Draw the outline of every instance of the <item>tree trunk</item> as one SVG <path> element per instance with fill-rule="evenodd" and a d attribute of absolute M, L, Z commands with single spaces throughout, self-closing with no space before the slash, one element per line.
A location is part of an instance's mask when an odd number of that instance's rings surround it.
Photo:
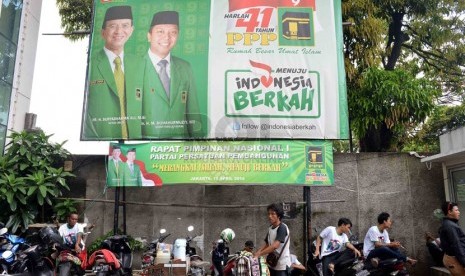
<path fill-rule="evenodd" d="M 384 152 L 388 151 L 392 148 L 390 144 L 393 134 L 391 130 L 387 128 L 386 124 L 382 123 L 378 128 L 371 127 L 367 132 L 360 140 L 360 152 Z"/>
<path fill-rule="evenodd" d="M 394 70 L 396 64 L 401 54 L 402 46 L 403 43 L 409 40 L 409 37 L 402 30 L 402 24 L 404 13 L 392 13 L 392 21 L 389 26 L 389 32 L 388 41 L 386 47 L 386 57 L 384 61 L 384 66 L 385 70 Z"/>

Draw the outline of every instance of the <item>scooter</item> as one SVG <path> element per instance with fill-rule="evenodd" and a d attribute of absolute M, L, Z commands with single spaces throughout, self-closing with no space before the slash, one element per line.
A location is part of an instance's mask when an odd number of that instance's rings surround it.
<path fill-rule="evenodd" d="M 13 268 L 12 266 L 15 262 L 17 258 L 17 254 L 21 251 L 26 249 L 29 247 L 26 243 L 26 240 L 23 238 L 9 233 L 7 228 L 4 227 L 0 229 L 0 266 L 1 264 L 0 273 L 5 274 L 12 273 Z"/>
<path fill-rule="evenodd" d="M 74 248 L 71 248 L 63 242 L 63 238 L 59 242 L 54 245 L 56 252 L 52 254 L 52 257 L 55 257 L 58 263 L 57 268 L 59 276 L 79 275 L 85 275 L 85 271 L 77 253 Z M 82 227 L 84 231 L 82 238 L 84 242 L 87 236 L 87 235 L 91 233 L 90 231 L 93 227 L 93 225 L 88 227 L 87 223 L 83 223 Z"/>
<path fill-rule="evenodd" d="M 114 253 L 107 249 L 101 249 L 96 251 L 90 256 L 88 264 L 90 266 L 92 266 L 92 270 L 95 275 L 98 276 L 111 275 L 118 276 L 123 274 L 121 264 L 119 260 Z"/>
<path fill-rule="evenodd" d="M 196 254 L 196 250 L 195 248 L 190 246 L 190 244 L 196 236 L 192 237 L 189 234 L 186 239 L 186 258 L 189 258 L 190 263 L 189 270 L 189 274 L 193 276 L 204 276 L 206 273 L 206 267 L 210 266 L 210 263 L 203 260 L 200 256 Z M 187 227 L 188 232 L 192 232 L 195 228 L 192 226 Z"/>
<path fill-rule="evenodd" d="M 167 237 L 171 235 L 170 233 L 166 233 L 166 229 L 160 229 L 159 236 L 159 237 L 154 240 L 148 245 L 146 249 L 143 253 L 141 259 L 142 257 L 141 264 L 141 269 L 144 270 L 148 268 L 150 266 L 154 265 L 158 247 L 158 244 L 163 243 L 163 242 Z"/>
<path fill-rule="evenodd" d="M 28 237 L 28 240 L 35 240 L 30 247 L 21 252 L 17 260 L 13 263 L 12 267 L 13 273 L 18 273 L 22 275 L 54 276 L 54 261 L 49 257 L 50 249 L 53 244 L 61 242 L 62 239 L 56 229 L 47 226 L 41 229 L 30 237 Z"/>
<path fill-rule="evenodd" d="M 132 275 L 132 269 L 133 253 L 131 248 L 129 245 L 129 238 L 125 235 L 115 235 L 108 238 L 102 242 L 102 248 L 110 251 L 114 254 L 119 261 L 121 265 L 121 271 L 122 275 Z"/>
<path fill-rule="evenodd" d="M 222 231 L 220 235 L 220 239 L 215 242 L 212 252 L 212 275 L 219 276 L 223 276 L 224 267 L 228 263 L 229 259 L 229 249 L 228 244 L 231 243 L 235 236 L 234 230 L 227 228 Z"/>

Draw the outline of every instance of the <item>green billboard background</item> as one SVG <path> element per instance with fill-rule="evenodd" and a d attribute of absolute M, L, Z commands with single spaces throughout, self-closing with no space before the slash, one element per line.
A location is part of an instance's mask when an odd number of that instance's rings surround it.
<path fill-rule="evenodd" d="M 105 43 L 101 33 L 106 11 L 111 7 L 120 6 L 131 6 L 134 30 L 124 46 L 124 54 L 142 59 L 150 47 L 147 36 L 154 14 L 161 11 L 177 11 L 179 15 L 179 35 L 175 46 L 171 51 L 171 56 L 176 56 L 188 62 L 191 66 L 196 88 L 201 123 L 204 129 L 201 134 L 192 135 L 196 138 L 201 138 L 206 136 L 208 120 L 206 116 L 208 112 L 208 59 L 210 16 L 210 1 L 186 0 L 159 1 L 145 0 L 112 0 L 108 1 L 94 1 L 94 13 L 93 26 L 89 54 L 89 62 L 88 81 L 92 73 L 92 64 L 94 59 L 103 48 Z M 91 120 L 87 117 L 89 108 L 88 95 L 91 87 L 95 82 L 87 83 L 83 115 L 81 140 L 115 140 L 126 139 L 120 136 L 106 137 L 99 137 L 89 132 L 87 125 Z M 141 135 L 129 135 L 128 140 L 150 139 Z M 178 138 L 192 138 L 187 136 L 174 135 L 169 139 Z M 143 91 L 142 85 L 136 86 L 143 94 L 151 91 Z M 97 133 L 101 130 L 99 125 L 94 126 Z M 107 102 L 101 102 L 102 106 L 112 104 Z M 104 83 L 108 80 L 96 80 Z M 125 95 L 129 93 L 127 86 Z M 154 137 L 158 139 L 167 137 Z"/>
<path fill-rule="evenodd" d="M 121 159 L 120 168 L 125 165 L 129 150 L 136 153 L 135 163 L 141 168 L 142 182 L 138 184 L 121 181 L 112 181 L 107 177 L 107 185 L 111 187 L 124 186 L 154 186 L 184 184 L 231 184 L 235 185 L 262 184 L 311 185 L 330 185 L 334 183 L 332 144 L 330 141 L 322 141 L 318 140 L 308 141 L 297 140 L 291 141 L 214 141 L 156 142 L 137 144 L 127 144 L 111 143 L 107 168 L 108 173 L 112 162 L 112 148 L 118 148 L 121 152 Z M 123 179 L 121 173 L 119 178 Z"/>

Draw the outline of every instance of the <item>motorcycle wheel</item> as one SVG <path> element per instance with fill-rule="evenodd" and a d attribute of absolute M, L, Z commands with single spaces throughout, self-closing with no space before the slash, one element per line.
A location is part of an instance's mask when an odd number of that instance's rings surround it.
<path fill-rule="evenodd" d="M 30 260 L 26 259 L 20 265 L 18 269 L 18 273 L 23 274 L 31 274 L 33 271 L 33 266 Z"/>
<path fill-rule="evenodd" d="M 59 276 L 68 276 L 70 275 L 71 265 L 72 265 L 71 262 L 63 262 L 59 264 L 58 267 Z"/>

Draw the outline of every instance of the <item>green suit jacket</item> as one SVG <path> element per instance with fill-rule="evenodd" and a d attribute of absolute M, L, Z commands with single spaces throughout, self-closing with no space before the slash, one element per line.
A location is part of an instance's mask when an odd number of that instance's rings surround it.
<path fill-rule="evenodd" d="M 147 53 L 144 58 L 145 69 L 144 70 L 144 89 L 142 111 L 144 122 L 142 125 L 142 134 L 143 138 L 176 138 L 205 137 L 207 128 L 202 125 L 201 115 L 199 112 L 198 97 L 193 74 L 190 64 L 184 60 L 171 55 L 170 68 L 170 97 L 168 97 L 158 75 L 158 74 Z"/>
<path fill-rule="evenodd" d="M 117 140 L 122 139 L 121 114 L 119 99 L 113 72 L 109 61 L 103 49 L 91 58 L 91 63 L 88 94 L 87 95 L 87 107 L 84 116 L 83 138 L 87 139 L 102 140 Z M 143 90 L 142 89 L 142 75 L 143 65 L 140 58 L 125 53 L 124 58 L 125 87 L 126 103 L 126 113 L 128 132 L 128 138 L 133 139 L 141 138 L 141 116 Z"/>
<path fill-rule="evenodd" d="M 122 185 L 121 180 L 122 168 L 124 163 L 120 160 L 116 163 L 119 165 L 115 165 L 114 161 L 111 157 L 108 161 L 107 170 L 107 185 L 113 187 L 123 186 Z"/>
<path fill-rule="evenodd" d="M 128 163 L 123 163 L 122 166 L 122 182 L 124 186 L 142 186 L 141 170 L 140 169 L 139 165 L 133 163 L 133 170 L 130 169 Z"/>

